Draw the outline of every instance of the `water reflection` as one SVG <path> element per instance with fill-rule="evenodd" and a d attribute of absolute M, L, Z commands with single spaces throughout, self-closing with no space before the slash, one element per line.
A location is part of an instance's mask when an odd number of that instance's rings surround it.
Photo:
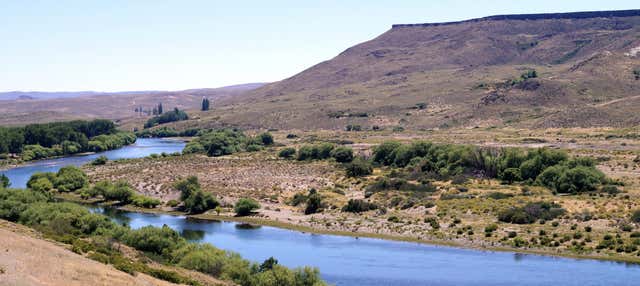
<path fill-rule="evenodd" d="M 194 242 L 202 240 L 204 238 L 205 232 L 202 230 L 197 230 L 185 229 L 181 231 L 181 236 L 190 241 Z"/>
<path fill-rule="evenodd" d="M 237 223 L 236 225 L 235 223 L 235 228 L 238 229 L 249 230 L 253 230 L 261 228 L 261 226 L 259 225 L 255 225 L 247 223 Z"/>

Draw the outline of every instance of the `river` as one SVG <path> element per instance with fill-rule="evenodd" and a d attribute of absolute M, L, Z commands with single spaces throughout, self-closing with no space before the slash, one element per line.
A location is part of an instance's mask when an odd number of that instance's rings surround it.
<path fill-rule="evenodd" d="M 111 160 L 137 158 L 145 157 L 154 154 L 181 152 L 185 145 L 183 141 L 168 139 L 152 139 L 138 138 L 135 143 L 118 149 L 85 155 L 80 155 L 34 161 L 18 167 L 2 171 L 0 173 L 6 175 L 9 179 L 13 188 L 26 188 L 26 184 L 33 173 L 38 172 L 57 172 L 60 168 L 70 165 L 79 166 L 90 162 L 99 157 L 104 155 Z"/>
<path fill-rule="evenodd" d="M 179 216 L 156 214 L 147 214 L 99 208 L 92 208 L 134 228 L 150 225 L 161 226 L 165 224 L 180 232 L 190 240 L 210 243 L 220 248 L 237 252 L 247 259 L 260 262 L 272 256 L 285 266 L 293 267 L 306 265 L 318 267 L 323 278 L 334 285 L 431 285 L 435 286 L 464 285 L 637 285 L 640 280 L 640 266 L 625 263 L 591 260 L 583 260 L 506 252 L 485 251 L 374 239 L 312 234 L 264 226 L 250 226 L 242 223 L 197 220 Z M 155 153 L 180 151 L 185 146 L 183 142 L 161 139 L 139 139 L 134 145 L 98 154 L 39 161 L 25 166 L 3 171 L 13 182 L 14 187 L 24 187 L 32 172 L 56 171 L 62 166 L 84 164 L 103 154 L 111 159 L 143 157 Z"/>

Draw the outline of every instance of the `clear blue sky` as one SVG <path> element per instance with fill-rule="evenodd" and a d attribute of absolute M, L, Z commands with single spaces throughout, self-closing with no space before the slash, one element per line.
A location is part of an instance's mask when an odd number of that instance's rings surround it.
<path fill-rule="evenodd" d="M 41 90 L 45 91 L 78 90 L 116 91 L 121 90 L 171 90 L 206 87 L 215 87 L 240 83 L 274 81 L 288 77 L 319 62 L 333 57 L 350 46 L 370 39 L 388 30 L 391 24 L 452 21 L 498 14 L 611 10 L 640 8 L 637 1 L 569 0 L 551 0 L 521 1 L 509 0 L 403 1 L 349 0 L 233 1 L 162 1 L 156 0 L 104 1 L 22 1 L 0 0 L 0 91 L 21 90 Z"/>

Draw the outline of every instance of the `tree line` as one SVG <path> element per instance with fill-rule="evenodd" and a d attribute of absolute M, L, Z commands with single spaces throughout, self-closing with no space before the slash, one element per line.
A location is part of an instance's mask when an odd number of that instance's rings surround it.
<path fill-rule="evenodd" d="M 121 147 L 128 144 L 135 142 L 135 136 L 131 133 L 126 133 L 120 132 L 116 129 L 116 125 L 111 120 L 97 119 L 89 121 L 80 120 L 64 122 L 57 122 L 41 124 L 31 124 L 20 127 L 0 127 L 0 154 L 8 153 L 21 154 L 24 160 L 30 160 L 89 151 L 103 151 Z"/>
<path fill-rule="evenodd" d="M 189 118 L 188 114 L 184 110 L 180 110 L 176 107 L 173 111 L 167 112 L 149 119 L 147 121 L 144 125 L 144 128 L 150 128 L 160 124 L 185 120 L 188 120 Z"/>

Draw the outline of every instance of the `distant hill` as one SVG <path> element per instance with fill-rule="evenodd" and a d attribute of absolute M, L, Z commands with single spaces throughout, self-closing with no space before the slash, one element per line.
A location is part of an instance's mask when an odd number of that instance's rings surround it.
<path fill-rule="evenodd" d="M 51 92 L 29 91 L 12 91 L 10 92 L 0 92 L 0 100 L 14 100 L 18 99 L 21 100 L 44 99 L 70 98 L 88 96 L 103 95 L 126 94 L 142 94 L 157 93 L 161 91 L 135 91 L 113 92 L 102 92 L 88 91 L 66 92 Z"/>
<path fill-rule="evenodd" d="M 223 124 L 265 128 L 318 128 L 341 129 L 350 124 L 385 127 L 426 128 L 513 126 L 521 127 L 631 126 L 640 124 L 640 81 L 633 71 L 640 73 L 640 10 L 496 16 L 451 23 L 407 24 L 396 25 L 376 38 L 349 48 L 332 59 L 318 64 L 287 79 L 273 83 L 238 96 L 221 99 L 216 110 L 208 114 L 213 120 L 200 119 L 199 124 Z M 537 76 L 523 80 L 520 76 L 534 70 Z"/>
<path fill-rule="evenodd" d="M 108 93 L 88 92 L 39 92 L 9 93 L 18 97 L 11 100 L 0 100 L 0 125 L 18 125 L 32 123 L 75 119 L 104 118 L 118 120 L 126 118 L 135 118 L 141 115 L 134 110 L 141 107 L 145 110 L 151 110 L 157 103 L 162 103 L 165 109 L 171 109 L 175 107 L 182 109 L 199 109 L 203 97 L 209 97 L 215 106 L 220 98 L 231 97 L 264 85 L 263 83 L 252 83 L 215 88 L 194 89 L 181 91 L 141 91 Z"/>

